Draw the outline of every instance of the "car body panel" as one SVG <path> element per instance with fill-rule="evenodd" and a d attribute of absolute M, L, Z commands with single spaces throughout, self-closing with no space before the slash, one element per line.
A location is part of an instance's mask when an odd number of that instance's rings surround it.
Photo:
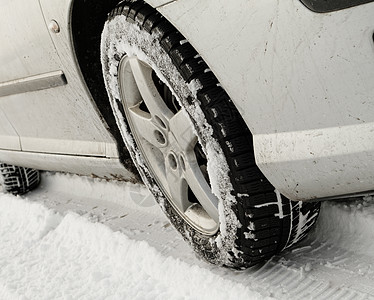
<path fill-rule="evenodd" d="M 5 163 L 32 168 L 40 170 L 42 165 L 42 170 L 66 172 L 89 176 L 102 178 L 137 182 L 138 180 L 131 171 L 125 168 L 118 158 L 111 158 L 87 156 L 67 155 L 60 155 L 45 153 L 39 153 L 20 151 L 0 150 L 0 161 Z"/>
<path fill-rule="evenodd" d="M 206 61 L 234 102 L 253 134 L 257 164 L 268 179 L 281 193 L 294 200 L 305 200 L 374 190 L 374 162 L 374 106 L 373 96 L 374 90 L 374 47 L 372 38 L 374 27 L 374 3 L 327 14 L 313 13 L 297 0 L 272 1 L 268 0 L 256 1 L 237 0 L 233 4 L 223 0 L 179 0 L 175 1 L 149 0 L 149 4 L 158 9 L 191 43 Z M 0 38 L 12 43 L 1 54 L 0 61 L 8 61 L 7 68 L 0 66 L 0 83 L 63 71 L 67 84 L 0 97 L 0 113 L 7 118 L 0 121 L 0 149 L 23 151 L 0 151 L 0 161 L 42 169 L 69 171 L 84 174 L 94 173 L 95 166 L 103 165 L 103 174 L 128 174 L 119 161 L 115 141 L 109 132 L 84 81 L 75 56 L 71 30 L 72 0 L 30 0 L 27 5 L 17 0 L 2 5 L 2 11 L 9 16 L 0 21 Z M 47 28 L 53 19 L 59 24 L 60 32 L 54 33 Z M 30 54 L 26 55 L 18 50 L 23 45 Z M 79 167 L 79 160 L 87 161 Z M 15 69 L 5 74 L 10 67 Z"/>
<path fill-rule="evenodd" d="M 19 136 L 15 130 L 12 126 L 5 114 L 0 107 L 0 136 L 1 144 L 0 148 L 14 150 L 21 150 L 20 139 L 19 141 Z"/>
<path fill-rule="evenodd" d="M 38 1 L 34 0 L 27 1 L 17 0 L 12 1 L 2 1 L 0 5 L 1 12 L 0 27 L 1 46 L 0 57 L 0 83 L 22 78 L 26 78 L 33 75 L 47 73 L 51 71 L 59 70 L 59 64 L 57 52 L 48 33 Z"/>
<path fill-rule="evenodd" d="M 160 12 L 176 26 L 198 51 L 213 71 L 238 108 L 253 134 L 257 164 L 272 184 L 283 194 L 294 200 L 310 199 L 374 189 L 373 179 L 374 171 L 374 100 L 374 53 L 373 48 L 374 2 L 353 8 L 326 14 L 313 13 L 298 1 L 250 1 L 240 0 L 230 4 L 223 0 L 179 0 L 159 8 Z"/>
<path fill-rule="evenodd" d="M 75 58 L 71 40 L 70 13 L 71 1 L 41 1 L 44 10 L 42 14 L 38 0 L 31 0 L 27 2 L 17 0 L 12 2 L 8 1 L 2 6 L 4 16 L 10 16 L 0 19 L 0 36 L 7 46 L 1 49 L 1 62 L 10 61 L 0 67 L 0 95 L 2 83 L 13 80 L 13 85 L 8 83 L 7 88 L 13 88 L 16 92 L 0 98 L 0 108 L 10 121 L 14 131 L 7 130 L 1 133 L 5 137 L 0 140 L 0 148 L 9 149 L 15 149 L 9 142 L 17 132 L 20 138 L 20 145 L 17 149 L 28 152 L 34 152 L 119 158 L 115 140 L 107 130 L 105 122 L 101 119 L 94 102 L 82 78 L 78 65 Z M 34 77 L 43 74 L 51 75 L 45 79 L 53 82 L 55 72 L 63 72 L 67 84 L 44 86 L 39 82 L 28 85 L 26 89 L 20 92 L 20 87 L 16 84 L 21 80 L 31 82 Z M 56 18 L 60 27 L 60 32 L 55 34 L 48 30 L 48 23 Z M 43 168 L 45 162 L 41 161 L 39 168 Z"/>

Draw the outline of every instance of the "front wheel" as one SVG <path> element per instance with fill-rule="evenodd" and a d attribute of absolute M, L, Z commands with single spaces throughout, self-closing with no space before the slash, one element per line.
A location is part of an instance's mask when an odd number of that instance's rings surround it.
<path fill-rule="evenodd" d="M 252 135 L 235 106 L 205 62 L 187 40 L 160 14 L 144 2 L 123 1 L 111 13 L 103 31 L 101 48 L 104 79 L 113 110 L 124 140 L 144 182 L 150 190 L 172 223 L 200 256 L 213 263 L 239 268 L 251 266 L 268 258 L 303 238 L 315 222 L 319 211 L 319 203 L 292 202 L 278 193 L 256 166 L 253 148 Z"/>

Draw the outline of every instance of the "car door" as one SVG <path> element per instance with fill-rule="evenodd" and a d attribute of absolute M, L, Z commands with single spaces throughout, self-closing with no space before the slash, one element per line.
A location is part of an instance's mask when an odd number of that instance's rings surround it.
<path fill-rule="evenodd" d="M 38 0 L 0 0 L 0 17 L 0 112 L 2 120 L 0 124 L 0 149 L 16 149 L 29 152 L 38 152 L 58 154 L 81 155 L 114 157 L 118 156 L 114 141 L 101 120 L 91 96 L 82 80 L 74 59 L 73 51 L 69 37 L 68 7 L 71 1 L 64 1 L 64 9 L 54 13 L 58 21 L 45 20 Z M 58 52 L 50 35 L 55 35 L 56 39 L 65 45 L 65 52 Z M 47 28 L 51 22 L 59 28 L 53 32 Z M 15 142 L 19 138 L 20 143 L 17 148 Z"/>

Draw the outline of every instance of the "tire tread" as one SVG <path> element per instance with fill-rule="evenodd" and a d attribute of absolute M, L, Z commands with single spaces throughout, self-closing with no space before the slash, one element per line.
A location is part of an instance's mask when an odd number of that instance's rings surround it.
<path fill-rule="evenodd" d="M 297 226 L 302 208 L 307 213 L 316 215 L 306 226 L 314 223 L 317 217 L 320 205 L 316 203 L 293 204 L 286 198 L 282 196 L 279 204 L 274 188 L 256 165 L 253 146 L 253 137 L 235 105 L 219 83 L 215 76 L 191 44 L 177 31 L 173 25 L 147 4 L 142 1 L 122 1 L 118 6 L 123 7 L 122 11 L 114 9 L 113 14 L 124 14 L 133 20 L 143 29 L 149 33 L 155 34 L 161 45 L 179 71 L 183 78 L 188 83 L 195 79 L 202 87 L 197 93 L 197 98 L 208 122 L 213 127 L 214 135 L 225 153 L 231 173 L 232 183 L 238 204 L 233 209 L 242 225 L 237 232 L 236 246 L 241 252 L 240 257 L 232 257 L 232 265 L 240 268 L 248 267 L 272 256 L 292 244 L 297 237 Z M 201 249 L 207 259 L 214 256 L 214 249 L 209 253 L 209 247 L 204 248 L 204 241 L 196 235 L 192 234 L 191 238 Z M 281 206 L 283 215 L 279 216 Z"/>

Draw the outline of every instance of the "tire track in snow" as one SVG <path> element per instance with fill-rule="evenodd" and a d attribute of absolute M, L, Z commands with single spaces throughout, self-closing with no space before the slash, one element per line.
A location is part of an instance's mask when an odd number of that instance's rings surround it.
<path fill-rule="evenodd" d="M 75 212 L 94 222 L 102 223 L 134 241 L 144 241 L 156 250 L 156 254 L 169 261 L 173 265 L 183 264 L 188 269 L 198 269 L 194 276 L 204 273 L 205 278 L 213 277 L 229 282 L 231 287 L 231 294 L 241 297 L 234 290 L 242 288 L 253 296 L 272 297 L 280 299 L 374 299 L 374 261 L 372 224 L 374 227 L 374 205 L 370 199 L 348 203 L 325 203 L 322 208 L 322 213 L 316 228 L 307 240 L 271 260 L 264 265 L 240 272 L 211 266 L 197 259 L 194 254 L 177 234 L 156 206 L 146 207 L 139 207 L 129 199 L 137 195 L 147 198 L 147 193 L 142 186 L 123 183 L 108 182 L 76 176 L 57 174 L 44 174 L 42 188 L 26 197 L 28 201 L 40 202 L 64 215 L 70 212 Z M 196 287 L 191 286 L 191 291 L 185 288 L 184 293 L 191 295 Z"/>

